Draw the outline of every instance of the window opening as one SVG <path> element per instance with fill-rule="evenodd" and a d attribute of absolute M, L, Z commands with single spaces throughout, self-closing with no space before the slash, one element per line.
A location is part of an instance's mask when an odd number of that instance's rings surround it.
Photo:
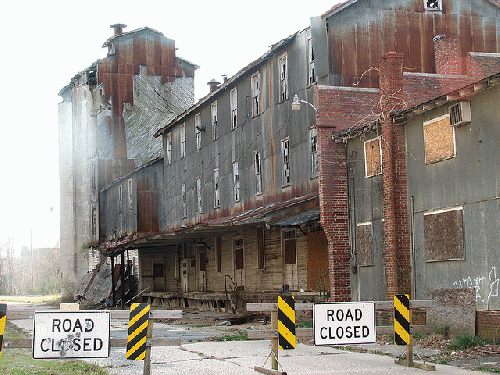
<path fill-rule="evenodd" d="M 219 180 L 219 169 L 215 169 L 214 172 L 214 208 L 219 208 L 220 206 L 220 199 Z"/>
<path fill-rule="evenodd" d="M 308 38 L 308 67 L 309 65 L 308 74 L 308 82 L 310 85 L 316 82 L 315 70 L 314 55 L 313 47 L 312 38 Z"/>
<path fill-rule="evenodd" d="M 234 182 L 233 192 L 234 202 L 239 202 L 240 198 L 240 179 L 239 175 L 238 162 L 236 161 L 234 162 L 233 163 L 233 184 Z"/>
<path fill-rule="evenodd" d="M 217 272 L 222 272 L 222 249 L 221 238 L 220 236 L 216 236 L 215 240 L 216 244 L 216 254 L 217 260 L 216 258 L 217 264 Z"/>
<path fill-rule="evenodd" d="M 282 102 L 288 99 L 288 76 L 287 57 L 286 53 L 279 58 L 280 82 L 280 101 Z"/>
<path fill-rule="evenodd" d="M 317 130 L 316 128 L 312 128 L 311 130 L 310 128 L 310 144 L 311 166 L 311 176 L 314 177 L 318 175 L 318 166 L 317 145 Z"/>
<path fill-rule="evenodd" d="M 236 270 L 240 270 L 244 268 L 244 258 L 243 253 L 244 247 L 243 238 L 233 239 L 233 246 L 235 258 L 235 266 Z"/>
<path fill-rule="evenodd" d="M 186 137 L 185 124 L 182 124 L 180 127 L 180 131 L 181 153 L 181 158 L 184 158 L 186 155 Z"/>
<path fill-rule="evenodd" d="M 186 190 L 186 186 L 187 185 L 183 184 L 181 186 L 181 190 L 182 208 L 182 217 L 185 218 L 187 217 L 187 203 Z"/>
<path fill-rule="evenodd" d="M 236 129 L 237 127 L 237 89 L 235 88 L 230 92 L 230 96 L 231 116 L 231 126 L 232 130 Z"/>
<path fill-rule="evenodd" d="M 255 164 L 256 184 L 256 195 L 261 195 L 262 193 L 262 188 L 263 190 L 261 167 L 262 169 L 261 162 L 261 155 L 258 151 L 255 154 Z"/>
<path fill-rule="evenodd" d="M 133 186 L 133 181 L 132 179 L 128 179 L 127 184 L 128 202 L 128 208 L 130 212 L 133 208 L 133 190 L 132 192 Z"/>
<path fill-rule="evenodd" d="M 201 125 L 201 118 L 200 114 L 196 114 L 195 117 L 195 131 L 196 145 L 196 149 L 197 151 L 201 149 Z"/>
<path fill-rule="evenodd" d="M 166 136 L 166 145 L 167 163 L 169 165 L 171 165 L 172 161 L 172 134 L 169 132 Z"/>
<path fill-rule="evenodd" d="M 289 185 L 290 183 L 290 168 L 289 147 L 289 139 L 287 138 L 282 140 L 282 146 L 283 168 L 283 186 Z"/>
<path fill-rule="evenodd" d="M 282 233 L 283 242 L 284 256 L 284 260 L 285 264 L 296 264 L 296 237 L 295 230 L 284 230 Z"/>
<path fill-rule="evenodd" d="M 252 100 L 252 116 L 255 117 L 259 115 L 260 113 L 260 73 L 255 73 L 251 78 Z"/>
<path fill-rule="evenodd" d="M 217 102 L 213 102 L 211 106 L 212 127 L 213 133 L 213 140 L 216 140 L 218 137 L 218 121 L 217 106 Z"/>
<path fill-rule="evenodd" d="M 196 181 L 197 197 L 198 209 L 198 213 L 202 214 L 202 187 L 201 178 L 197 178 Z"/>
<path fill-rule="evenodd" d="M 265 248 L 264 227 L 258 227 L 257 230 L 257 235 L 258 255 L 258 268 L 260 269 L 264 269 L 265 267 Z"/>

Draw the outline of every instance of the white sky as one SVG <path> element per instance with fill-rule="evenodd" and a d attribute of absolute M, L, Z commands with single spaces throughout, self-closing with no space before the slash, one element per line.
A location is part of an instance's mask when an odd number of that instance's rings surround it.
<path fill-rule="evenodd" d="M 210 1 L 149 1 L 145 0 L 99 1 L 38 1 L 10 1 L 2 6 L 3 17 L 0 26 L 2 38 L 1 68 L 2 76 L 2 130 L 0 137 L 0 156 L 4 164 L 0 186 L 0 245 L 11 240 L 18 254 L 22 246 L 30 247 L 30 229 L 34 248 L 55 246 L 59 240 L 59 195 L 57 105 L 60 101 L 59 90 L 70 82 L 71 77 L 106 55 L 102 45 L 112 34 L 111 24 L 122 23 L 128 25 L 125 32 L 148 26 L 176 41 L 177 55 L 200 66 L 195 75 L 195 93 L 197 100 L 208 93 L 207 82 L 214 78 L 220 81 L 223 74 L 231 76 L 267 51 L 270 45 L 310 25 L 309 17 L 322 15 L 340 0 L 286 1 L 267 0 L 237 1 L 216 0 Z"/>

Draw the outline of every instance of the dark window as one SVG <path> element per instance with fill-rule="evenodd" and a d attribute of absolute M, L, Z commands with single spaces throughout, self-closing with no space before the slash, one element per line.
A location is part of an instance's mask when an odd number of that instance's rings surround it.
<path fill-rule="evenodd" d="M 243 246 L 243 239 L 236 239 L 233 241 L 233 245 L 235 257 L 235 266 L 236 270 L 240 270 L 244 268 Z"/>
<path fill-rule="evenodd" d="M 264 233 L 264 229 L 263 227 L 259 227 L 258 229 L 257 227 L 257 235 L 258 255 L 258 268 L 260 269 L 264 269 L 265 267 L 265 250 Z"/>
<path fill-rule="evenodd" d="M 222 237 L 218 236 L 216 238 L 216 247 L 217 265 L 217 272 L 221 272 L 222 264 L 222 255 L 221 238 Z"/>
<path fill-rule="evenodd" d="M 153 266 L 153 277 L 164 277 L 164 264 L 159 263 L 155 263 Z"/>

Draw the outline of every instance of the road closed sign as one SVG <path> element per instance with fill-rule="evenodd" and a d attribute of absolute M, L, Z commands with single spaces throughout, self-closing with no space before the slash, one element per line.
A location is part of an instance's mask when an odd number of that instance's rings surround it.
<path fill-rule="evenodd" d="M 33 358 L 38 359 L 61 358 L 104 358 L 109 357 L 109 348 L 110 314 L 106 311 L 46 311 L 42 312 L 35 312 L 34 325 L 33 350 Z"/>
<path fill-rule="evenodd" d="M 314 333 L 315 345 L 330 345 L 347 344 L 374 343 L 376 340 L 375 323 L 375 308 L 373 302 L 364 302 L 362 303 L 350 302 L 344 303 L 323 303 L 314 305 Z"/>

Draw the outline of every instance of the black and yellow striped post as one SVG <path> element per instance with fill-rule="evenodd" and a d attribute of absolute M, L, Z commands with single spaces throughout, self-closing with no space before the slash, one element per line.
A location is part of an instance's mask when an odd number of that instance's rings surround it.
<path fill-rule="evenodd" d="M 126 358 L 132 360 L 144 360 L 146 356 L 146 348 L 149 319 L 150 305 L 145 303 L 132 303 L 130 310 L 130 315 L 128 329 L 127 349 L 126 354 Z"/>
<path fill-rule="evenodd" d="M 7 305 L 5 304 L 0 304 L 0 359 L 1 357 L 3 345 L 3 337 L 5 328 L 6 320 Z"/>
<path fill-rule="evenodd" d="M 284 297 L 278 296 L 278 319 L 279 347 L 281 350 L 292 349 L 296 349 L 295 315 L 295 302 L 293 296 L 288 296 Z"/>
<path fill-rule="evenodd" d="M 410 316 L 409 295 L 394 295 L 394 339 L 396 345 L 410 345 Z"/>

